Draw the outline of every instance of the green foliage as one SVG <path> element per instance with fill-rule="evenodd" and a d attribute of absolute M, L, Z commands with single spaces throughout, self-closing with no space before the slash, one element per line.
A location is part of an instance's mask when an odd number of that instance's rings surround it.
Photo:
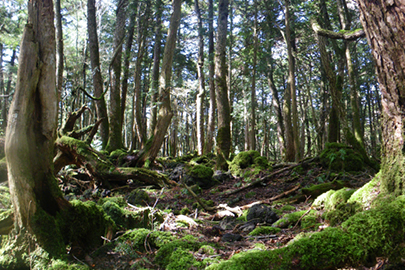
<path fill-rule="evenodd" d="M 275 234 L 281 231 L 281 229 L 279 228 L 267 226 L 259 226 L 261 227 L 256 227 L 254 230 L 249 233 L 250 236 L 267 235 Z"/>
<path fill-rule="evenodd" d="M 320 155 L 321 162 L 323 166 L 327 167 L 332 170 L 337 171 L 345 170 L 346 171 L 359 171 L 363 169 L 364 163 L 362 155 L 354 150 L 343 144 L 337 143 L 326 143 L 325 148 Z"/>

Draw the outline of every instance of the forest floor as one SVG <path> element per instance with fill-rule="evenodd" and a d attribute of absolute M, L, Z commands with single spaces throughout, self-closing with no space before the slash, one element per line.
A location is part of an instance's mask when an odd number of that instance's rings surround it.
<path fill-rule="evenodd" d="M 333 172 L 316 161 L 303 166 L 296 166 L 292 164 L 272 164 L 272 168 L 263 170 L 252 176 L 244 177 L 234 177 L 207 189 L 200 189 L 197 197 L 210 205 L 217 206 L 221 205 L 230 211 L 207 211 L 198 204 L 196 199 L 182 184 L 171 188 L 158 189 L 152 186 L 139 186 L 132 183 L 122 186 L 117 186 L 108 193 L 108 197 L 125 197 L 135 189 L 144 189 L 150 198 L 144 204 L 152 214 L 158 211 L 163 214 L 163 222 L 151 222 L 147 235 L 142 238 L 141 243 L 136 246 L 133 239 L 122 236 L 139 229 L 124 229 L 120 231 L 110 240 L 106 240 L 106 245 L 92 253 L 80 258 L 71 251 L 72 259 L 90 265 L 92 269 L 203 269 L 202 265 L 229 259 L 235 254 L 253 249 L 266 250 L 279 248 L 284 246 L 302 232 L 319 231 L 328 226 L 328 221 L 318 214 L 315 222 L 306 227 L 300 226 L 299 222 L 311 209 L 313 198 L 302 193 L 301 187 L 314 186 L 340 180 L 344 182 L 344 186 L 349 189 L 356 189 L 362 186 L 373 178 L 375 172 L 371 169 L 367 168 L 357 172 Z M 181 239 L 190 234 L 200 242 L 211 246 L 214 250 L 210 252 L 204 251 L 201 246 L 188 251 L 188 255 L 193 256 L 192 261 L 201 263 L 186 262 L 182 267 L 181 262 L 168 265 L 167 261 L 162 263 L 162 259 L 157 260 L 156 256 L 160 247 L 152 236 L 153 227 L 157 230 L 170 232 L 174 239 Z M 246 223 L 246 213 L 252 203 L 263 201 L 280 217 L 293 212 L 300 213 L 299 220 L 270 234 L 266 233 L 253 236 L 243 228 Z M 387 261 L 377 259 L 377 263 L 371 267 L 363 266 L 355 269 L 386 269 Z M 175 167 L 170 169 L 160 166 L 158 172 L 170 175 Z M 99 200 L 101 196 L 93 195 L 89 197 L 77 196 L 84 200 Z M 236 217 L 235 210 L 245 209 L 244 213 L 245 219 Z M 124 208 L 128 211 L 139 211 L 142 207 L 130 205 Z M 243 190 L 239 189 L 259 179 L 259 183 Z M 271 226 L 271 224 L 254 224 L 258 227 L 265 225 Z M 62 189 L 67 187 L 62 185 Z"/>

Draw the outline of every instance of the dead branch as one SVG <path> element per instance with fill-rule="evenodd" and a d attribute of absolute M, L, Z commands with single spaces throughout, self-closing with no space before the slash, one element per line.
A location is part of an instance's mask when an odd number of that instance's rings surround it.
<path fill-rule="evenodd" d="M 278 195 L 277 195 L 265 200 L 259 201 L 246 205 L 242 206 L 241 209 L 244 210 L 248 209 L 257 204 L 268 204 L 273 201 L 277 200 L 290 194 L 293 193 L 298 190 L 301 186 L 300 183 L 293 188 Z"/>

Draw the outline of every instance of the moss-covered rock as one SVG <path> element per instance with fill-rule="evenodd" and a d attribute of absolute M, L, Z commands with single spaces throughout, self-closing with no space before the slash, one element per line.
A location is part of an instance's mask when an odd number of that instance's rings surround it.
<path fill-rule="evenodd" d="M 335 181 L 329 182 L 311 186 L 307 188 L 302 188 L 301 190 L 304 195 L 311 196 L 311 198 L 315 199 L 316 198 L 320 195 L 330 190 L 337 190 L 342 188 L 345 187 L 346 183 L 344 181 L 336 180 Z"/>
<path fill-rule="evenodd" d="M 346 145 L 338 143 L 326 143 L 325 148 L 320 155 L 320 160 L 323 166 L 335 171 L 359 171 L 363 169 L 364 163 L 362 155 L 353 149 Z"/>
<path fill-rule="evenodd" d="M 343 189 L 335 190 L 329 190 L 329 191 L 322 194 L 315 199 L 312 205 L 314 207 L 318 208 L 322 208 L 328 211 L 333 210 L 335 210 L 338 205 L 342 203 L 346 203 L 347 201 L 355 191 L 354 189 L 348 188 L 341 188 Z"/>
<path fill-rule="evenodd" d="M 188 179 L 187 184 L 194 184 L 194 183 L 198 184 L 201 188 L 206 189 L 218 184 L 218 182 L 212 178 L 214 171 L 209 167 L 202 165 L 196 165 L 194 166 L 193 166 L 189 169 L 188 174 L 191 178 L 192 179 Z"/>
<path fill-rule="evenodd" d="M 249 150 L 251 151 L 246 151 L 238 153 L 233 159 L 230 163 L 229 168 L 231 172 L 234 176 L 242 176 L 246 173 L 246 169 L 251 167 L 257 170 L 254 170 L 253 174 L 256 174 L 262 170 L 269 168 L 269 164 L 266 158 L 261 156 L 260 156 L 259 152 L 254 150 Z M 249 174 L 252 175 L 252 173 Z"/>
<path fill-rule="evenodd" d="M 313 226 L 317 223 L 317 211 L 313 210 L 306 214 L 306 210 L 301 210 L 303 211 L 299 211 L 286 214 L 281 218 L 274 223 L 273 226 L 279 228 L 287 228 L 296 224 L 305 213 L 306 215 L 301 219 L 300 223 L 302 228 L 307 228 Z"/>
<path fill-rule="evenodd" d="M 192 254 L 193 253 L 199 250 L 199 248 L 205 244 L 196 238 L 189 235 L 181 239 L 175 240 L 162 246 L 158 251 L 155 258 L 155 262 L 159 265 L 165 269 L 190 269 L 192 266 L 197 268 L 193 269 L 203 269 L 203 265 L 196 260 Z M 183 255 L 185 258 L 183 261 L 181 258 Z M 187 255 L 186 253 L 190 254 L 191 256 Z M 180 250 L 180 252 L 176 251 Z"/>
<path fill-rule="evenodd" d="M 154 249 L 159 249 L 164 245 L 170 243 L 176 239 L 170 232 L 156 231 L 152 231 L 148 229 L 140 228 L 142 229 L 135 229 L 128 231 L 120 237 L 118 241 L 121 243 L 126 243 L 130 244 L 131 248 L 141 252 L 145 252 L 145 243 L 147 243 L 147 246 Z"/>
<path fill-rule="evenodd" d="M 137 205 L 146 206 L 150 202 L 150 198 L 148 193 L 145 190 L 141 189 L 135 189 L 125 196 L 127 202 L 133 205 Z"/>

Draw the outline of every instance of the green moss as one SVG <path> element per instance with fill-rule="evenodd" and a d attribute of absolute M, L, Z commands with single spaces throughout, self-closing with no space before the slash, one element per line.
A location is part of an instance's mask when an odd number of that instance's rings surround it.
<path fill-rule="evenodd" d="M 126 194 L 126 199 L 128 202 L 129 203 L 133 205 L 139 205 L 143 206 L 147 205 L 150 201 L 150 199 L 149 194 L 144 190 L 140 189 L 136 189 L 132 191 L 127 195 Z"/>
<path fill-rule="evenodd" d="M 46 268 L 49 270 L 87 270 L 91 268 L 86 265 L 82 264 L 78 264 L 70 263 L 69 262 L 58 259 L 57 260 L 53 260 L 49 266 Z"/>
<path fill-rule="evenodd" d="M 280 228 L 286 228 L 290 226 L 294 226 L 303 215 L 308 211 L 304 210 L 301 210 L 303 211 L 299 211 L 286 214 L 272 225 L 275 227 Z M 301 221 L 301 227 L 306 228 L 312 225 L 313 221 L 316 216 L 316 212 L 315 210 L 311 210 Z"/>
<path fill-rule="evenodd" d="M 10 197 L 9 188 L 5 186 L 0 186 L 0 211 L 2 210 L 9 209 L 11 208 L 11 204 Z"/>
<path fill-rule="evenodd" d="M 147 229 L 142 228 L 140 229 L 136 229 L 128 231 L 120 237 L 119 242 L 128 242 L 134 250 L 139 250 L 137 251 L 145 252 L 145 241 L 152 248 L 161 248 L 165 244 L 172 242 L 175 238 L 171 234 L 170 232 L 154 231 Z"/>
<path fill-rule="evenodd" d="M 354 192 L 348 201 L 348 203 L 356 203 L 363 207 L 363 209 L 365 209 L 369 207 L 380 192 L 380 182 L 381 172 L 378 172 L 372 180 L 356 191 Z"/>
<path fill-rule="evenodd" d="M 352 195 L 355 191 L 354 189 L 347 188 L 343 188 L 339 190 L 328 190 L 330 191 L 324 193 L 318 197 L 316 199 L 311 206 L 319 208 L 323 208 L 328 211 L 333 210 L 335 210 L 338 205 L 342 203 L 346 203 L 347 201 Z"/>
<path fill-rule="evenodd" d="M 283 212 L 285 212 L 294 211 L 296 208 L 293 206 L 289 205 L 285 205 L 283 206 L 279 209 Z"/>
<path fill-rule="evenodd" d="M 214 255 L 216 252 L 215 248 L 210 245 L 203 245 L 199 248 L 198 253 L 200 254 L 204 254 L 210 256 Z"/>
<path fill-rule="evenodd" d="M 252 150 L 248 151 L 246 151 L 238 153 L 230 163 L 229 169 L 230 168 L 232 174 L 236 176 L 242 176 L 247 168 L 252 167 L 254 164 L 256 167 L 256 173 L 257 173 L 264 169 L 268 168 L 268 162 L 266 158 L 260 156 L 259 152 Z"/>
<path fill-rule="evenodd" d="M 337 171 L 345 170 L 346 171 L 359 171 L 363 169 L 364 163 L 362 155 L 351 148 L 343 144 L 337 143 L 326 143 L 325 148 L 320 155 L 320 160 L 323 166 L 327 167 L 332 170 Z"/>
<path fill-rule="evenodd" d="M 186 249 L 180 248 L 178 248 L 171 253 L 169 258 L 168 259 L 168 263 L 165 268 L 165 269 L 170 270 L 174 270 L 195 269 L 202 269 L 204 268 L 204 264 L 202 262 L 198 262 L 194 257 L 192 252 L 191 254 L 190 251 Z"/>
<path fill-rule="evenodd" d="M 275 234 L 281 231 L 281 229 L 279 228 L 267 226 L 259 226 L 261 227 L 256 227 L 254 230 L 249 233 L 250 236 L 267 235 Z"/>
<path fill-rule="evenodd" d="M 165 269 L 169 269 L 169 265 L 173 264 L 172 265 L 173 269 L 188 269 L 190 265 L 185 265 L 185 268 L 173 268 L 176 267 L 181 267 L 173 261 L 180 260 L 179 255 L 182 255 L 188 257 L 184 263 L 185 264 L 192 263 L 193 265 L 196 261 L 194 257 L 187 256 L 184 252 L 179 253 L 181 254 L 176 253 L 175 251 L 180 250 L 195 252 L 204 244 L 194 237 L 190 235 L 188 235 L 181 239 L 175 240 L 162 246 L 158 251 L 155 258 L 155 262 Z"/>
<path fill-rule="evenodd" d="M 207 179 L 211 179 L 214 173 L 212 169 L 212 168 L 204 166 L 205 165 L 194 165 L 190 170 L 190 176 L 194 177 L 192 178 Z"/>
<path fill-rule="evenodd" d="M 236 220 L 241 221 L 247 221 L 247 217 L 249 210 L 250 209 L 245 209 L 247 210 L 243 210 L 243 214 L 240 216 L 236 218 Z"/>
<path fill-rule="evenodd" d="M 102 205 L 107 202 L 112 202 L 116 204 L 120 207 L 125 207 L 127 206 L 127 202 L 126 202 L 124 197 L 120 196 L 115 196 L 113 197 L 109 197 L 101 198 L 99 199 L 97 204 L 100 205 Z"/>
<path fill-rule="evenodd" d="M 345 182 L 338 180 L 334 180 L 336 181 L 325 183 L 323 183 L 318 185 L 314 185 L 310 187 L 301 189 L 303 194 L 308 195 L 309 195 L 314 199 L 316 198 L 320 195 L 330 190 L 337 190 L 342 188 L 345 186 Z"/>
<path fill-rule="evenodd" d="M 58 221 L 59 226 L 66 243 L 73 243 L 89 251 L 96 247 L 101 245 L 103 241 L 101 237 L 106 235 L 107 231 L 114 229 L 114 222 L 104 211 L 101 207 L 92 201 L 82 202 L 74 199 L 71 203 L 72 207 L 62 213 Z"/>

